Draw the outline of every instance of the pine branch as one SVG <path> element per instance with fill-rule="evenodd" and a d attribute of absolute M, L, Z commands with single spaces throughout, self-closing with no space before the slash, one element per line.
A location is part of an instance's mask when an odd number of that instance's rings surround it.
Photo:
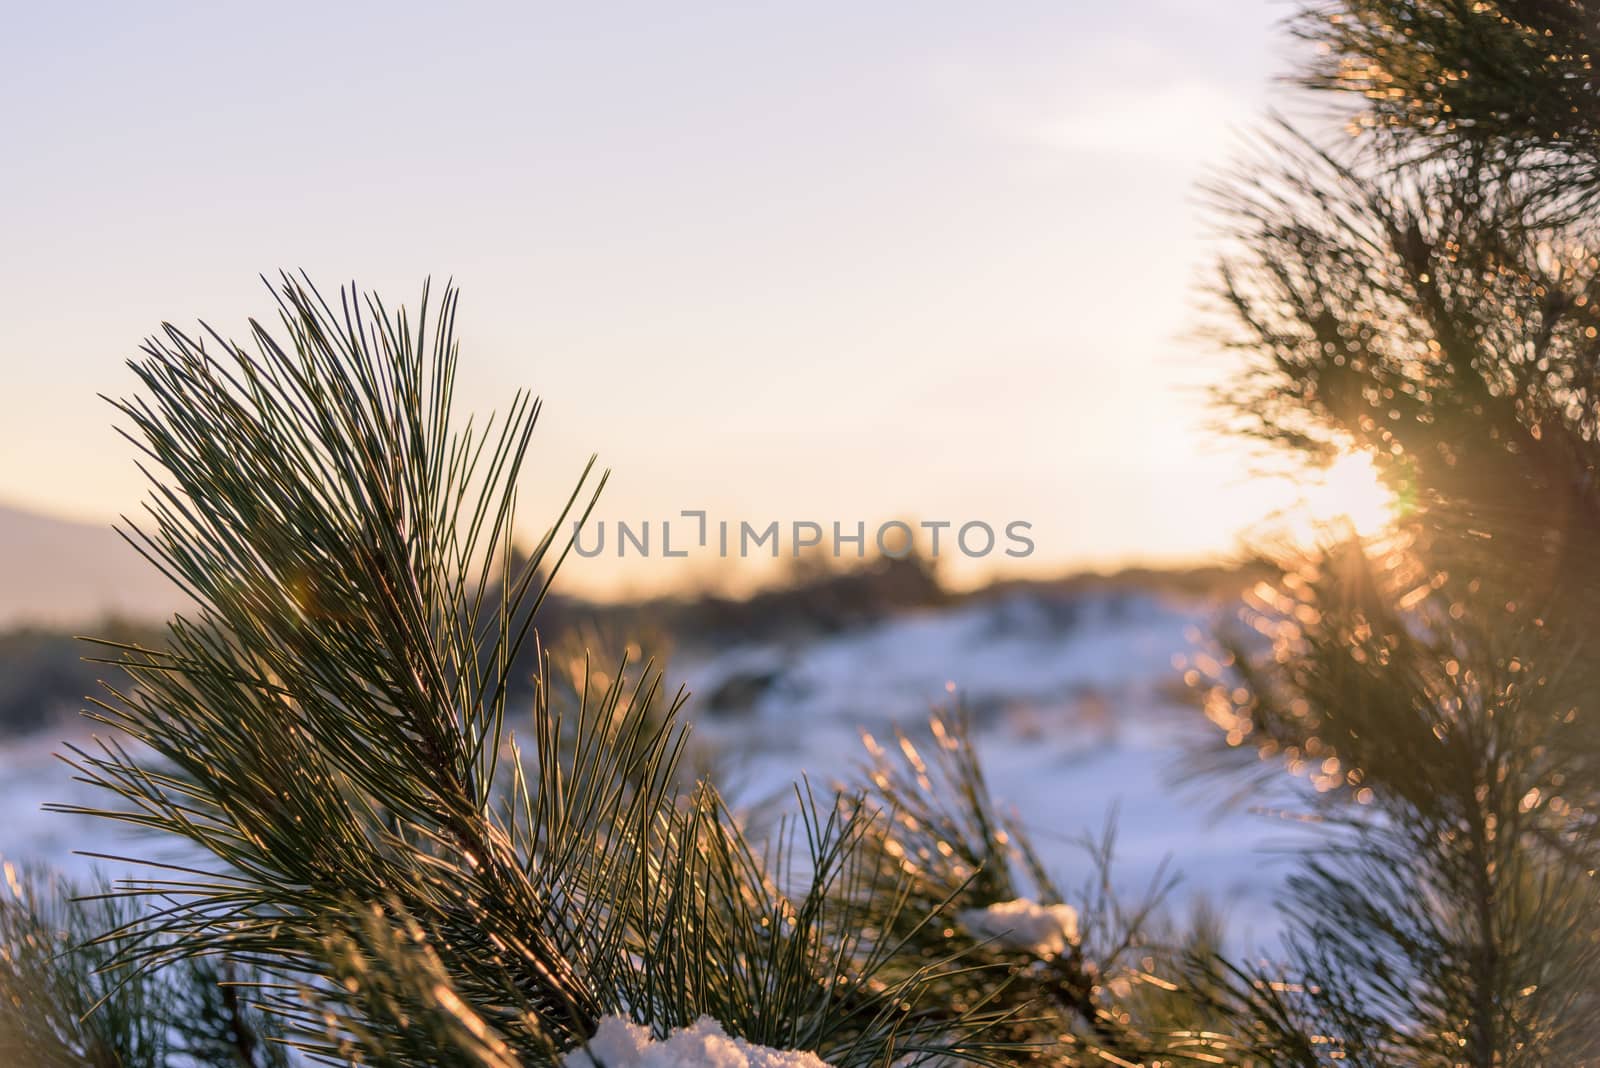
<path fill-rule="evenodd" d="M 138 927 L 153 936 L 118 943 L 117 963 L 144 969 L 224 951 L 264 971 L 263 996 L 303 1050 L 334 1063 L 552 1065 L 612 1015 L 636 1020 L 659 1036 L 706 1013 L 747 1041 L 819 1052 L 840 1068 L 941 1056 L 986 1060 L 1001 1013 L 982 1000 L 959 1011 L 929 1009 L 947 975 L 968 967 L 958 952 L 903 973 L 889 968 L 903 947 L 838 907 L 837 885 L 856 879 L 873 815 L 858 806 L 803 797 L 800 830 L 757 848 L 708 786 L 681 792 L 682 696 L 664 698 L 657 670 L 581 668 L 571 698 L 557 694 L 547 657 L 536 657 L 529 756 L 506 734 L 508 704 L 535 644 L 532 621 L 571 543 L 557 537 L 594 505 L 588 470 L 535 549 L 520 559 L 511 546 L 518 475 L 528 456 L 537 403 L 519 394 L 498 429 L 461 427 L 452 418 L 455 294 L 391 314 L 376 297 L 325 300 L 307 281 L 281 279 L 279 331 L 252 322 L 249 350 L 204 327 L 195 338 L 169 325 L 133 365 L 145 394 L 119 404 L 146 459 L 154 491 L 144 528 L 129 535 L 198 601 L 198 612 L 174 619 L 163 648 L 107 644 L 136 686 L 110 694 L 95 716 L 114 736 L 71 754 L 80 777 L 116 799 L 111 809 L 73 808 L 188 841 L 211 861 L 128 882 L 122 893 L 161 903 Z"/>

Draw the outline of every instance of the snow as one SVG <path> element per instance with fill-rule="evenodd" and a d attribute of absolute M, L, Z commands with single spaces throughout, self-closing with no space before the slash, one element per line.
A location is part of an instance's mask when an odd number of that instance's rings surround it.
<path fill-rule="evenodd" d="M 573 1050 L 562 1059 L 563 1068 L 828 1068 L 827 1064 L 812 1052 L 776 1050 L 727 1036 L 718 1022 L 708 1017 L 702 1017 L 690 1027 L 674 1031 L 664 1040 L 653 1040 L 648 1028 L 613 1015 L 603 1019 L 586 1049 Z"/>
<path fill-rule="evenodd" d="M 1078 916 L 1076 910 L 1065 904 L 1042 905 L 1029 899 L 1016 899 L 982 908 L 963 910 L 956 915 L 963 927 L 976 938 L 988 940 L 1001 947 L 1030 953 L 1041 958 L 1057 957 L 1078 941 Z"/>
<path fill-rule="evenodd" d="M 1175 657 L 1194 654 L 1197 641 L 1232 604 L 1125 589 L 1063 596 L 1029 593 L 904 614 L 873 625 L 798 644 L 743 643 L 671 662 L 668 682 L 688 685 L 695 739 L 719 757 L 724 787 L 737 803 L 784 796 L 802 774 L 818 786 L 861 781 L 863 729 L 883 738 L 898 725 L 920 746 L 931 741 L 925 724 L 931 711 L 960 703 L 969 713 L 989 786 L 1004 811 L 1017 814 L 1059 887 L 1069 895 L 1093 875 L 1080 843 L 1116 819 L 1113 883 L 1126 901 L 1135 902 L 1174 873 L 1181 879 L 1167 903 L 1179 913 L 1203 900 L 1224 912 L 1231 935 L 1256 945 L 1279 930 L 1271 900 L 1288 869 L 1289 848 L 1304 842 L 1306 823 L 1222 805 L 1232 784 L 1183 779 L 1193 747 L 1214 740 L 1215 730 L 1185 699 Z M 731 680 L 757 676 L 771 680 L 745 710 L 707 711 L 713 696 Z M 1256 802 L 1287 807 L 1285 796 Z"/>
<path fill-rule="evenodd" d="M 836 782 L 860 782 L 863 728 L 881 736 L 897 725 L 923 744 L 929 711 L 959 700 L 969 711 L 990 787 L 1005 811 L 1017 813 L 1061 889 L 1071 896 L 1092 874 L 1078 842 L 1117 815 L 1114 885 L 1131 902 L 1145 893 L 1168 859 L 1183 878 L 1170 904 L 1179 911 L 1202 899 L 1223 907 L 1232 934 L 1256 943 L 1278 929 L 1270 902 L 1288 866 L 1263 851 L 1274 842 L 1293 846 L 1306 825 L 1216 806 L 1230 788 L 1216 782 L 1181 785 L 1176 774 L 1189 747 L 1215 731 L 1196 710 L 1181 703 L 1173 656 L 1189 652 L 1222 606 L 1212 602 L 1131 591 L 1057 596 L 1029 593 L 906 614 L 828 637 L 791 643 L 749 641 L 703 652 L 679 651 L 667 667 L 669 691 L 682 681 L 693 693 L 686 710 L 697 740 L 714 753 L 725 791 L 736 804 L 786 796 L 802 774 L 821 792 Z M 139 835 L 112 821 L 39 811 L 42 801 L 103 805 L 114 799 L 71 780 L 71 771 L 50 755 L 62 749 L 60 736 L 43 735 L 0 746 L 0 860 L 51 864 L 80 879 L 94 866 L 116 875 L 162 873 L 73 854 L 73 849 L 215 868 L 179 843 Z M 756 687 L 730 687 L 742 700 L 713 708 L 717 690 L 740 678 L 763 680 Z M 71 739 L 86 745 L 87 728 Z"/>
<path fill-rule="evenodd" d="M 96 876 L 166 878 L 168 874 L 118 858 L 134 857 L 158 863 L 188 865 L 215 871 L 220 865 L 189 844 L 111 820 L 42 810 L 46 802 L 115 808 L 125 807 L 124 801 L 75 778 L 76 773 L 55 754 L 69 754 L 60 735 L 43 734 L 0 745 L 0 821 L 0 859 L 23 868 L 47 866 L 80 885 L 91 883 Z M 88 729 L 72 730 L 66 739 L 93 754 L 97 752 Z M 126 740 L 128 752 L 138 753 L 138 745 Z M 110 733 L 102 726 L 97 731 L 103 738 Z"/>

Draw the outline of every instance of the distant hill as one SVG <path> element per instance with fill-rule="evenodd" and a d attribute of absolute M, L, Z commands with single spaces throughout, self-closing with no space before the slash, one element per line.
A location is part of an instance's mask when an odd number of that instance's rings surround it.
<path fill-rule="evenodd" d="M 108 526 L 74 522 L 0 505 L 0 628 L 27 624 L 71 627 L 113 615 L 135 620 L 160 619 L 182 606 L 183 599 L 171 583 Z"/>

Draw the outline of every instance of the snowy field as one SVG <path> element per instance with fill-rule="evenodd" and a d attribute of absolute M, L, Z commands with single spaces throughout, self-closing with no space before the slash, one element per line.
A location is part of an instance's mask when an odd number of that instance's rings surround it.
<path fill-rule="evenodd" d="M 1215 603 L 1127 591 L 1057 601 L 1027 594 L 899 617 L 873 627 L 785 649 L 756 644 L 673 667 L 695 695 L 695 737 L 709 740 L 744 797 L 760 797 L 805 775 L 814 783 L 832 784 L 863 763 L 862 730 L 883 741 L 897 725 L 920 740 L 931 710 L 959 701 L 970 711 L 989 784 L 1003 808 L 1017 813 L 1063 890 L 1076 889 L 1090 873 L 1079 842 L 1116 815 L 1115 882 L 1131 900 L 1143 894 L 1164 869 L 1182 878 L 1169 901 L 1180 910 L 1201 898 L 1223 910 L 1233 936 L 1252 942 L 1277 931 L 1271 900 L 1286 871 L 1281 849 L 1303 839 L 1303 826 L 1257 811 L 1223 808 L 1230 784 L 1211 780 L 1180 782 L 1186 755 L 1213 730 L 1195 709 L 1180 704 L 1181 678 L 1173 657 L 1189 653 L 1223 608 Z M 721 718 L 705 707 L 732 678 L 770 679 L 748 714 Z"/>
<path fill-rule="evenodd" d="M 1145 891 L 1164 862 L 1183 879 L 1171 902 L 1179 908 L 1201 897 L 1224 909 L 1233 935 L 1253 942 L 1275 930 L 1270 900 L 1285 871 L 1271 847 L 1294 842 L 1295 826 L 1256 812 L 1218 810 L 1225 783 L 1177 783 L 1183 755 L 1208 729 L 1197 712 L 1178 704 L 1174 656 L 1188 651 L 1219 610 L 1215 604 L 1131 591 L 1051 598 L 1029 593 L 909 614 L 837 636 L 797 643 L 736 645 L 709 655 L 677 657 L 667 677 L 694 692 L 688 707 L 697 741 L 713 751 L 733 797 L 752 800 L 777 794 L 802 774 L 821 787 L 846 779 L 863 762 L 862 730 L 885 739 L 896 724 L 920 736 L 930 711 L 959 697 L 970 711 L 991 786 L 1003 805 L 1018 812 L 1063 888 L 1076 888 L 1089 873 L 1076 840 L 1102 830 L 1113 808 L 1119 816 L 1115 879 L 1130 897 Z M 184 860 L 184 854 L 131 838 L 110 822 L 39 811 L 44 800 L 103 801 L 70 779 L 70 769 L 54 758 L 61 739 L 41 736 L 0 748 L 0 856 L 15 863 L 45 862 L 81 876 L 93 866 L 118 874 L 129 866 L 73 855 L 75 851 Z"/>

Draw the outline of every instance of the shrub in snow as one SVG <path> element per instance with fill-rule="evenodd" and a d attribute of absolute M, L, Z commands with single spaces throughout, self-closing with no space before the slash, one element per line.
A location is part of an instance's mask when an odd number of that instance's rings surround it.
<path fill-rule="evenodd" d="M 963 910 L 957 916 L 963 927 L 976 938 L 988 940 L 1003 948 L 1028 952 L 1040 957 L 1059 956 L 1078 941 L 1078 919 L 1076 910 L 1066 904 L 1042 905 L 1031 900 L 1021 898 L 978 909 Z"/>
<path fill-rule="evenodd" d="M 666 1040 L 654 1041 L 648 1028 L 615 1016 L 608 1016 L 602 1020 L 596 1033 L 585 1048 L 572 1051 L 563 1058 L 563 1068 L 830 1068 L 813 1052 L 776 1050 L 727 1036 L 717 1021 L 703 1016 L 690 1027 L 673 1031 Z"/>

